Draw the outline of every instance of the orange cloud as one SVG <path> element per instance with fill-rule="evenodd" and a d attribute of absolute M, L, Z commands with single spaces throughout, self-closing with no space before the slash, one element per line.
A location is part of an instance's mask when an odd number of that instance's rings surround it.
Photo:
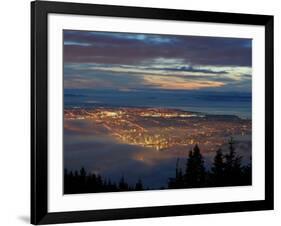
<path fill-rule="evenodd" d="M 144 78 L 145 82 L 149 85 L 158 86 L 159 88 L 168 89 L 174 89 L 183 90 L 181 89 L 188 90 L 194 90 L 203 88 L 220 87 L 224 86 L 226 84 L 225 83 L 217 81 L 213 81 L 201 80 L 197 81 L 187 80 L 186 79 L 172 76 L 168 77 L 162 76 L 154 76 L 146 75 L 148 76 L 144 76 Z"/>

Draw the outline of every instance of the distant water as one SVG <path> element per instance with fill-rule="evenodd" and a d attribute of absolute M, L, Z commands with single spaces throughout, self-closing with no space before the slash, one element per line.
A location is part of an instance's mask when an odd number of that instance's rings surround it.
<path fill-rule="evenodd" d="M 252 111 L 252 98 L 251 93 L 233 92 L 223 92 L 201 91 L 185 91 L 155 90 L 139 90 L 129 91 L 107 90 L 70 89 L 66 89 L 64 93 L 64 101 L 65 107 L 96 107 L 100 106 L 117 107 L 150 107 L 171 108 L 204 113 L 226 115 L 235 115 L 239 117 L 251 119 Z"/>

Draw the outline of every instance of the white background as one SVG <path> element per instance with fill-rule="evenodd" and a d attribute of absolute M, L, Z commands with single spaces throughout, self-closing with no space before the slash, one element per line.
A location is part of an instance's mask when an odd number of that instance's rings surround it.
<path fill-rule="evenodd" d="M 30 170 L 30 138 L 29 134 L 30 116 L 30 59 L 30 5 L 28 0 L 14 0 L 12 1 L 2 1 L 1 6 L 0 23 L 1 27 L 0 40 L 0 60 L 1 64 L 0 71 L 0 150 L 2 155 L 0 159 L 0 225 L 21 225 L 28 224 L 29 220 L 30 180 L 29 176 Z M 281 21 L 281 7 L 277 4 L 281 1 L 268 0 L 256 1 L 244 0 L 233 0 L 229 1 L 221 0 L 145 0 L 118 0 L 118 2 L 113 0 L 85 0 L 82 2 L 88 2 L 104 4 L 112 4 L 166 8 L 173 8 L 199 10 L 219 11 L 238 12 L 264 14 L 271 14 L 275 16 L 275 116 L 281 115 L 281 103 L 279 98 L 281 94 L 279 73 L 281 72 L 278 63 L 281 63 L 281 51 L 280 47 L 281 33 L 280 29 Z M 95 223 L 97 225 L 103 226 L 118 225 L 122 226 L 131 225 L 159 225 L 163 226 L 174 225 L 234 225 L 245 225 L 249 224 L 254 225 L 280 225 L 281 217 L 280 213 L 281 207 L 280 191 L 281 187 L 280 179 L 281 165 L 277 164 L 281 156 L 278 151 L 281 147 L 281 138 L 277 139 L 280 134 L 281 124 L 280 117 L 275 117 L 275 167 L 275 211 L 236 213 L 180 217 L 145 219 L 102 222 Z M 83 223 L 85 225 L 89 225 L 94 223 Z"/>

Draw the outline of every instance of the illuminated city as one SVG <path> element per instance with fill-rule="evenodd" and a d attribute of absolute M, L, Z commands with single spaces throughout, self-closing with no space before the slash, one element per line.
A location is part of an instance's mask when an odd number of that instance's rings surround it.
<path fill-rule="evenodd" d="M 179 148 L 180 146 L 191 147 L 196 144 L 200 145 L 202 151 L 214 151 L 226 142 L 227 139 L 232 136 L 247 136 L 251 135 L 251 120 L 247 120 L 234 116 L 221 116 L 205 115 L 201 113 L 188 112 L 170 109 L 142 108 L 97 108 L 95 109 L 72 109 L 64 111 L 65 127 L 69 125 L 71 120 L 87 120 L 93 126 L 93 130 L 97 132 L 109 134 L 119 141 L 127 144 L 136 145 L 153 148 L 160 151 Z"/>

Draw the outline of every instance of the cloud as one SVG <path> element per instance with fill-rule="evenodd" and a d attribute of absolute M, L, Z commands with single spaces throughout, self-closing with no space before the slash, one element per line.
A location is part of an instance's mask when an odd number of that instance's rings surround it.
<path fill-rule="evenodd" d="M 221 89 L 224 87 L 233 90 L 237 89 L 246 91 L 250 91 L 251 85 L 251 68 L 243 67 L 214 67 L 210 66 L 200 67 L 188 67 L 180 64 L 174 65 L 174 63 L 171 59 L 164 68 L 162 64 L 152 62 L 149 66 L 131 65 L 99 64 L 65 64 L 64 69 L 64 81 L 65 88 L 85 88 L 126 90 L 149 89 L 182 89 L 186 90 L 199 89 Z M 186 70 L 177 70 L 179 68 L 183 68 Z M 175 70 L 168 70 L 174 68 Z"/>
<path fill-rule="evenodd" d="M 143 34 L 125 33 L 74 31 L 69 31 L 65 30 L 64 33 L 64 56 L 65 62 L 95 63 L 122 64 L 140 64 L 158 58 L 177 58 L 190 65 L 210 65 L 251 66 L 252 57 L 251 44 L 251 39 L 214 37 L 165 35 Z"/>
<path fill-rule="evenodd" d="M 225 74 L 228 72 L 224 71 L 214 71 L 209 69 L 205 69 L 195 68 L 192 66 L 180 66 L 182 67 L 170 68 L 163 68 L 163 70 L 168 71 L 172 71 L 189 72 L 197 72 L 201 73 L 216 74 Z M 154 70 L 156 69 L 154 68 L 149 68 Z"/>
<path fill-rule="evenodd" d="M 168 77 L 158 76 L 145 76 L 144 79 L 148 84 L 153 85 L 157 88 L 163 89 L 186 90 L 195 90 L 204 88 L 221 87 L 225 85 L 225 83 L 217 81 L 199 80 L 186 80 L 186 79 L 173 76 Z"/>

